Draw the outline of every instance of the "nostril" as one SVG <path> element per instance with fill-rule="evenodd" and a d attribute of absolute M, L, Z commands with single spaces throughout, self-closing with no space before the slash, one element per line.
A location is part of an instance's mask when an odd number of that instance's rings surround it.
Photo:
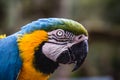
<path fill-rule="evenodd" d="M 76 36 L 74 39 L 74 41 L 79 42 L 86 40 L 88 40 L 88 37 L 84 35 L 78 35 L 80 36 Z"/>
<path fill-rule="evenodd" d="M 78 40 L 82 38 L 82 36 L 81 34 L 78 38 Z"/>

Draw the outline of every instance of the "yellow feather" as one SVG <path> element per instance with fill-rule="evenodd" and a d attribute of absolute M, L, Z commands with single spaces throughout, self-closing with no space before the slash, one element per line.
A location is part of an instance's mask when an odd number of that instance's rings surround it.
<path fill-rule="evenodd" d="M 23 65 L 19 75 L 18 78 L 18 80 L 46 80 L 50 77 L 48 76 L 50 75 L 44 74 L 43 73 L 38 71 L 33 67 L 33 63 L 31 62 L 33 62 L 34 54 L 35 49 L 37 48 L 39 44 L 40 44 L 44 41 L 47 41 L 48 39 L 48 37 L 47 32 L 46 32 L 42 30 L 38 30 L 36 31 L 35 31 L 29 34 L 26 34 L 18 39 L 18 44 L 20 52 L 21 52 L 20 55 L 23 61 Z"/>
<path fill-rule="evenodd" d="M 0 39 L 1 39 L 6 37 L 6 34 L 2 34 L 4 35 L 0 35 Z"/>

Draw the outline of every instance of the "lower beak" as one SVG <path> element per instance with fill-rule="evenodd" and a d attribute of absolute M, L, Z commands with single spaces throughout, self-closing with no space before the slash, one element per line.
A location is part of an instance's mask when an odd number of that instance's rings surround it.
<path fill-rule="evenodd" d="M 76 71 L 83 63 L 87 55 L 88 51 L 88 42 L 89 41 L 85 40 L 84 41 L 77 43 L 71 46 L 69 50 L 67 50 L 62 53 L 61 54 L 57 59 L 57 62 L 60 63 L 66 64 L 69 63 L 75 63 L 75 65 L 72 71 Z"/>
<path fill-rule="evenodd" d="M 87 55 L 88 51 L 88 41 L 86 40 L 84 41 L 83 41 L 79 43 L 72 46 L 71 48 L 72 50 L 72 47 L 77 46 L 79 46 L 79 48 L 78 52 L 75 52 L 74 54 L 76 58 L 75 59 L 75 65 L 72 71 L 76 71 L 83 63 Z"/>

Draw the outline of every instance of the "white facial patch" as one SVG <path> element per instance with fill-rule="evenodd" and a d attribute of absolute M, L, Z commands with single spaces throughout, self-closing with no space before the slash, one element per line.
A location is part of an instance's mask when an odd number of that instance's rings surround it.
<path fill-rule="evenodd" d="M 71 33 L 66 31 L 65 33 L 65 31 L 61 29 L 59 29 L 49 32 L 48 33 L 48 42 L 47 42 L 43 45 L 42 50 L 43 54 L 50 59 L 56 62 L 56 60 L 63 51 L 68 50 L 68 48 L 69 48 L 73 45 L 88 39 L 88 37 L 84 35 L 80 35 L 76 36 L 75 35 Z"/>
<path fill-rule="evenodd" d="M 56 61 L 57 57 L 64 51 L 68 49 L 67 48 L 65 45 L 60 45 L 49 43 L 45 43 L 42 48 L 42 50 L 45 56 L 54 61 Z"/>

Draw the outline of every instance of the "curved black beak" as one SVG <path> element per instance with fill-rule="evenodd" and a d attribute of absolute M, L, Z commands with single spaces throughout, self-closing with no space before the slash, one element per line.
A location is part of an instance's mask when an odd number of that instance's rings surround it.
<path fill-rule="evenodd" d="M 75 63 L 75 65 L 72 71 L 76 71 L 83 63 L 87 55 L 88 51 L 88 42 L 89 41 L 85 40 L 84 41 L 77 43 L 73 45 L 67 50 L 61 53 L 61 55 L 57 58 L 57 62 L 60 63 L 67 64 L 70 63 L 68 64 Z"/>
<path fill-rule="evenodd" d="M 72 71 L 76 71 L 83 63 L 87 55 L 88 51 L 88 41 L 87 40 L 83 41 L 80 43 L 74 45 L 70 48 L 74 50 L 78 49 L 79 46 L 79 50 L 74 53 L 75 57 L 76 57 L 75 60 L 75 65 Z M 75 48 L 76 46 L 76 49 Z"/>

